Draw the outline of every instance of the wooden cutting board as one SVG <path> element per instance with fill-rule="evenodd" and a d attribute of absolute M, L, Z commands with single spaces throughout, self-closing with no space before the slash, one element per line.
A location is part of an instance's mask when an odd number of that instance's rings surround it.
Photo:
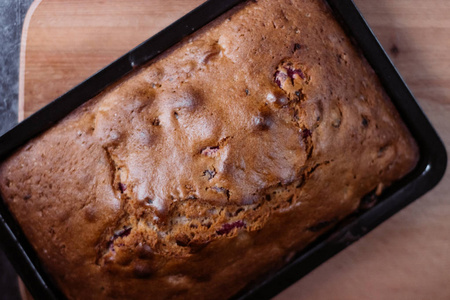
<path fill-rule="evenodd" d="M 204 1 L 201 0 L 41 0 L 34 2 L 26 18 L 22 38 L 19 101 L 19 117 L 27 116 L 72 87 Z M 305 299 L 450 299 L 450 176 L 448 172 L 439 186 L 383 224 L 364 238 L 330 260 L 278 296 L 278 300 Z M 358 6 L 403 76 L 448 147 L 450 143 L 450 26 L 450 0 L 354 0 Z"/>

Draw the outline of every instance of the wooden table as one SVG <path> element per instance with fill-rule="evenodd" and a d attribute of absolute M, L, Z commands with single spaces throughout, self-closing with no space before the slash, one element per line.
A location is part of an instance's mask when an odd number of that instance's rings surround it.
<path fill-rule="evenodd" d="M 115 59 L 202 2 L 202 0 L 42 0 L 33 4 L 25 21 L 22 41 L 20 83 L 20 118 L 27 116 Z M 334 257 L 278 296 L 278 300 L 301 299 L 450 299 L 450 176 L 448 171 L 438 187 L 384 223 L 361 240 Z M 433 124 L 449 148 L 450 141 L 450 0 L 354 0 L 359 7 Z"/>

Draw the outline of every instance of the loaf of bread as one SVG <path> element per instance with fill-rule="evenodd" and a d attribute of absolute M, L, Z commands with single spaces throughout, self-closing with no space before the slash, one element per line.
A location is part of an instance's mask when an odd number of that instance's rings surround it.
<path fill-rule="evenodd" d="M 334 18 L 323 0 L 260 0 L 244 2 L 76 110 L 51 129 L 26 144 L 0 165 L 0 185 L 1 195 L 35 249 L 47 271 L 69 299 L 226 299 L 285 264 L 298 252 L 358 208 L 362 197 L 372 191 L 380 191 L 412 170 L 418 159 L 417 146 L 380 84 L 374 72 Z"/>

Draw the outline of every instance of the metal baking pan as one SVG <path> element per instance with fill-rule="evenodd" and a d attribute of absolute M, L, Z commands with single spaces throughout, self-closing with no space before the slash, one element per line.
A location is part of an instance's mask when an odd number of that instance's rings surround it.
<path fill-rule="evenodd" d="M 356 42 L 379 77 L 383 85 L 418 144 L 420 149 L 420 160 L 413 172 L 390 187 L 380 196 L 374 206 L 366 210 L 361 210 L 349 217 L 297 255 L 290 263 L 280 270 L 267 276 L 266 280 L 248 287 L 233 299 L 267 299 L 271 298 L 346 247 L 363 236 L 379 224 L 434 187 L 441 179 L 445 171 L 447 163 L 446 151 L 443 144 L 376 38 L 354 4 L 351 0 L 327 0 L 335 15 L 349 35 Z M 72 111 L 133 70 L 141 66 L 181 40 L 244 0 L 210 0 L 205 3 L 137 47 L 48 105 L 0 137 L 0 162 L 22 145 L 35 136 L 49 128 Z M 32 247 L 0 197 L 0 245 L 35 299 L 61 299 L 65 298 L 45 271 Z"/>

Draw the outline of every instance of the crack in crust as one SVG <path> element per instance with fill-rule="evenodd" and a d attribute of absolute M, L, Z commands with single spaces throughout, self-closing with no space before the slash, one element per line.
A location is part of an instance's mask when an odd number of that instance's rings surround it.
<path fill-rule="evenodd" d="M 228 205 L 218 208 L 201 199 L 185 199 L 174 202 L 170 208 L 168 216 L 165 220 L 158 219 L 153 211 L 149 210 L 136 209 L 137 200 L 125 195 L 122 199 L 123 213 L 103 234 L 97 250 L 98 252 L 97 264 L 103 266 L 118 264 L 123 264 L 124 256 L 128 256 L 126 260 L 129 265 L 134 258 L 136 239 L 141 244 L 146 246 L 149 253 L 166 257 L 176 256 L 187 257 L 197 252 L 211 242 L 224 236 L 230 238 L 236 236 L 240 230 L 254 231 L 262 228 L 271 214 L 278 212 L 283 212 L 293 207 L 301 204 L 298 194 L 304 183 L 318 167 L 331 163 L 329 160 L 310 167 L 304 167 L 298 180 L 284 185 L 280 183 L 265 190 L 258 202 L 247 205 Z M 118 167 L 112 155 L 108 151 L 114 171 L 113 176 L 117 178 L 115 174 Z M 272 201 L 273 196 L 284 201 Z M 225 188 L 223 192 L 228 192 Z"/>

